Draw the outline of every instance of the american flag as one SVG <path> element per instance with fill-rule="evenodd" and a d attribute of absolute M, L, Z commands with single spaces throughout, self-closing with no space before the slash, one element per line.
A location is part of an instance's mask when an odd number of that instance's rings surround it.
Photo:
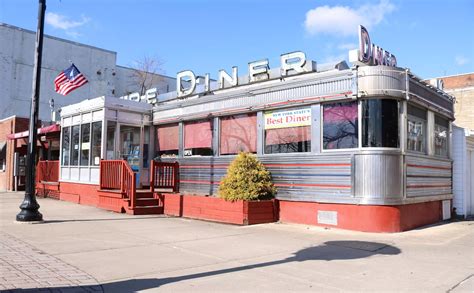
<path fill-rule="evenodd" d="M 61 95 L 65 95 L 87 83 L 89 81 L 85 77 L 77 68 L 73 63 L 71 66 L 63 71 L 56 77 L 54 81 L 55 85 L 55 91 Z"/>

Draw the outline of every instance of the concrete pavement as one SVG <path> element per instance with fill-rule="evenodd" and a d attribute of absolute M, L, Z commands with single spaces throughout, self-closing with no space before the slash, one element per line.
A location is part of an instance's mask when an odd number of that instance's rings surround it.
<path fill-rule="evenodd" d="M 0 289 L 17 291 L 21 289 L 73 292 L 199 291 L 203 292 L 220 291 L 315 291 L 331 292 L 336 291 L 474 292 L 474 222 L 470 221 L 448 223 L 396 234 L 376 234 L 284 224 L 272 224 L 241 227 L 165 216 L 133 216 L 109 212 L 95 208 L 49 199 L 39 199 L 45 222 L 41 224 L 17 224 L 15 219 L 23 193 L 0 193 Z"/>

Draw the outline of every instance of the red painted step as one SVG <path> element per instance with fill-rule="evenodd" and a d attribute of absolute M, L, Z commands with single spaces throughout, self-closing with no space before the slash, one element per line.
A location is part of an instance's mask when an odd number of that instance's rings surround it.
<path fill-rule="evenodd" d="M 142 207 L 137 206 L 132 210 L 127 210 L 125 211 L 129 214 L 136 215 L 142 215 L 159 214 L 163 214 L 163 207 L 161 206 L 140 206 Z"/>

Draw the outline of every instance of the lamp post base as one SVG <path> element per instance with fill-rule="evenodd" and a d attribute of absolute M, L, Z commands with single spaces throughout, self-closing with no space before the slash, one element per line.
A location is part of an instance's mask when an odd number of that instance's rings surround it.
<path fill-rule="evenodd" d="M 22 222 L 30 222 L 34 221 L 36 222 L 44 220 L 42 214 L 38 211 L 40 206 L 37 202 L 35 197 L 30 195 L 31 194 L 25 194 L 25 198 L 20 206 L 21 212 L 16 216 L 16 220 Z"/>

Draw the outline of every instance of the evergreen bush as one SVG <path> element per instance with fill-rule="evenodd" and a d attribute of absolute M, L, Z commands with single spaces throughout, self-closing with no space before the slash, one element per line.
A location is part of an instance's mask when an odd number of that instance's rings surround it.
<path fill-rule="evenodd" d="M 260 200 L 273 198 L 276 190 L 272 182 L 270 173 L 258 159 L 255 155 L 244 152 L 240 152 L 237 156 L 231 163 L 219 187 L 218 192 L 219 197 L 227 201 L 248 200 Z"/>

